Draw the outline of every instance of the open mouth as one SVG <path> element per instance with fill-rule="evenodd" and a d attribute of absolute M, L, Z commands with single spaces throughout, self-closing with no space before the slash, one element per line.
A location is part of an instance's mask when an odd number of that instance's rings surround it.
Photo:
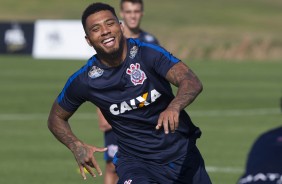
<path fill-rule="evenodd" d="M 115 38 L 113 37 L 109 38 L 108 38 L 102 41 L 102 44 L 106 46 L 107 47 L 113 46 L 115 42 Z"/>

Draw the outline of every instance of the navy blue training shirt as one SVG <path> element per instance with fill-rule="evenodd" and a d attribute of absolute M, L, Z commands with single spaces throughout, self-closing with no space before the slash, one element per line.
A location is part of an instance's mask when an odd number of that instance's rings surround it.
<path fill-rule="evenodd" d="M 174 97 L 170 84 L 165 78 L 168 71 L 173 65 L 181 61 L 159 46 L 142 42 L 138 39 L 127 39 L 128 49 L 127 55 L 125 61 L 117 67 L 107 67 L 100 62 L 95 55 L 88 60 L 87 64 L 71 76 L 57 99 L 57 101 L 62 108 L 69 112 L 73 112 L 77 110 L 80 105 L 87 101 L 89 101 L 99 107 L 105 118 L 110 124 L 118 139 L 119 154 L 126 156 L 132 156 L 163 164 L 171 162 L 186 154 L 188 148 L 189 136 L 200 131 L 192 123 L 188 115 L 185 111 L 181 111 L 179 119 L 179 127 L 176 132 L 165 135 L 163 129 L 157 131 L 155 128 L 160 113 L 165 110 Z"/>

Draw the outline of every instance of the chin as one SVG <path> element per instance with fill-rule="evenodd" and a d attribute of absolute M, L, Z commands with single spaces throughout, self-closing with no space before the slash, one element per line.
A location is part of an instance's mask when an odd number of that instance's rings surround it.
<path fill-rule="evenodd" d="M 110 54 L 112 54 L 116 53 L 119 49 L 118 47 L 116 47 L 109 49 L 105 49 L 104 52 Z"/>
<path fill-rule="evenodd" d="M 130 29 L 135 29 L 139 27 L 136 25 L 132 25 L 134 26 L 130 26 Z"/>

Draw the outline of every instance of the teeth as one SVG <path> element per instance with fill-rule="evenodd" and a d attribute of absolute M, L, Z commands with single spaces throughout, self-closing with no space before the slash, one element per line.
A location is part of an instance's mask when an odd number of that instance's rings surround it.
<path fill-rule="evenodd" d="M 105 40 L 103 40 L 103 43 L 107 43 L 114 40 L 114 38 L 109 38 Z"/>

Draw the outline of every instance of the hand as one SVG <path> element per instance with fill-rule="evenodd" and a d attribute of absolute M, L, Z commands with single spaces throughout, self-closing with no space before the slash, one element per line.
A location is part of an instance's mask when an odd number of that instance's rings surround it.
<path fill-rule="evenodd" d="M 163 126 L 166 135 L 167 134 L 169 133 L 169 129 L 173 134 L 178 127 L 179 123 L 179 111 L 173 108 L 168 108 L 160 114 L 156 128 L 158 130 Z"/>
<path fill-rule="evenodd" d="M 93 154 L 96 152 L 103 152 L 107 150 L 107 148 L 97 148 L 97 147 L 81 143 L 77 143 L 72 150 L 73 153 L 78 164 L 80 171 L 81 174 L 84 180 L 86 180 L 86 176 L 84 171 L 84 167 L 93 177 L 97 177 L 92 169 L 93 168 L 95 168 L 97 172 L 101 177 L 102 173 L 102 172 Z"/>

